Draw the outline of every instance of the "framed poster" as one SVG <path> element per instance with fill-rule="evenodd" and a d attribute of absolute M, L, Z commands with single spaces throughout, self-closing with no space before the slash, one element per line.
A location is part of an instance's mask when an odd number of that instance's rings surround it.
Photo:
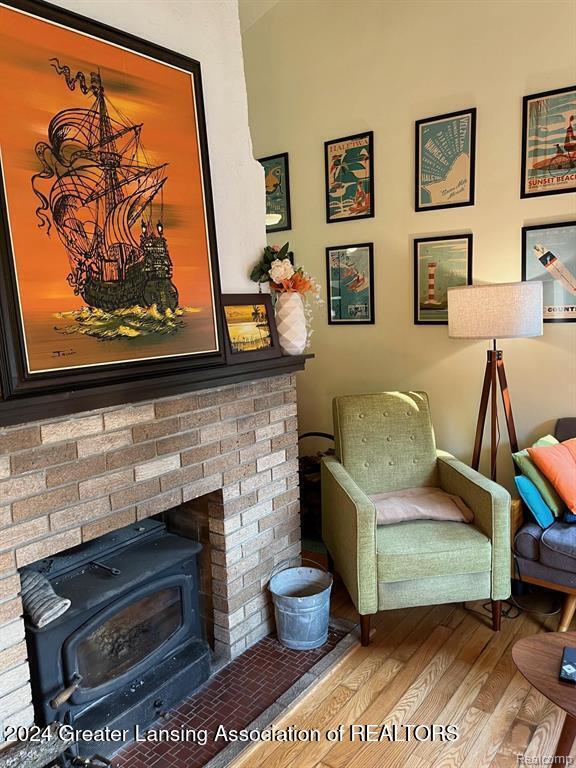
<path fill-rule="evenodd" d="M 374 324 L 373 248 L 373 242 L 353 245 L 333 246 L 326 248 L 328 299 L 328 324 Z"/>
<path fill-rule="evenodd" d="M 270 295 L 266 294 L 224 294 L 222 298 L 222 307 L 226 331 L 225 338 L 227 361 L 231 363 L 236 363 L 282 356 L 282 351 L 280 347 Z"/>
<path fill-rule="evenodd" d="M 181 371 L 223 360 L 216 246 L 199 62 L 54 7 L 29 0 L 0 1 L 0 99 L 3 105 L 0 135 L 2 181 L 0 185 L 0 297 L 3 341 L 2 382 L 4 397 L 116 382 Z"/>
<path fill-rule="evenodd" d="M 291 229 L 291 218 L 288 153 L 279 154 L 259 159 L 264 169 L 265 175 L 266 203 L 266 232 L 276 232 Z"/>
<path fill-rule="evenodd" d="M 335 140 L 325 142 L 326 223 L 374 217 L 374 177 L 373 132 L 369 131 Z"/>
<path fill-rule="evenodd" d="M 523 100 L 521 198 L 525 198 L 576 191 L 576 139 L 575 135 L 576 99 L 576 85 L 571 87 L 525 96 Z"/>
<path fill-rule="evenodd" d="M 576 322 L 576 221 L 564 223 L 522 227 L 522 280 L 536 280 L 543 282 L 543 322 Z"/>
<path fill-rule="evenodd" d="M 476 108 L 470 108 L 465 110 L 416 121 L 416 147 L 415 210 L 420 211 L 473 205 L 475 194 L 475 154 L 476 132 Z"/>
<path fill-rule="evenodd" d="M 447 292 L 450 287 L 472 284 L 472 234 L 441 236 L 414 239 L 414 323 L 418 325 L 429 325 L 448 324 L 448 313 Z"/>

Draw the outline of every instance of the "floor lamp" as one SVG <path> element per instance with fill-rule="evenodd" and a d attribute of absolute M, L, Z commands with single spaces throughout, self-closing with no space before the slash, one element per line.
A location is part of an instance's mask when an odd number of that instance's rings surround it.
<path fill-rule="evenodd" d="M 511 449 L 514 453 L 518 449 L 518 445 L 504 363 L 503 352 L 497 348 L 497 339 L 541 336 L 543 332 L 543 298 L 541 281 L 464 286 L 448 288 L 448 314 L 449 336 L 454 338 L 483 339 L 492 340 L 492 346 L 488 351 L 473 452 L 472 466 L 476 471 L 479 467 L 482 442 L 488 406 L 490 399 L 490 477 L 496 481 L 497 470 L 496 465 L 498 444 L 497 389 L 500 388 Z"/>

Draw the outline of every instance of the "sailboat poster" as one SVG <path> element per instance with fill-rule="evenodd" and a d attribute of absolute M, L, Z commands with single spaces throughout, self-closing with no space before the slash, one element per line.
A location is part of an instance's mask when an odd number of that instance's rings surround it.
<path fill-rule="evenodd" d="M 3 261 L 3 278 L 11 282 L 25 376 L 133 363 L 177 359 L 218 351 L 214 280 L 215 252 L 198 64 L 175 53 L 169 63 L 127 47 L 0 3 L 0 143 L 6 251 Z"/>
<path fill-rule="evenodd" d="M 475 155 L 476 109 L 472 108 L 465 110 L 416 121 L 416 171 L 415 210 L 420 211 L 473 205 L 475 194 Z"/>
<path fill-rule="evenodd" d="M 522 198 L 576 191 L 576 86 L 537 94 L 524 97 L 523 104 L 522 184 L 521 193 Z"/>

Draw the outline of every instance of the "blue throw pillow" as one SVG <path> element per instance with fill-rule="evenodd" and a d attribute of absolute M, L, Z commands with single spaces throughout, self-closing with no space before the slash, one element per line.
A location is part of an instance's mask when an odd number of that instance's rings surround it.
<path fill-rule="evenodd" d="M 564 516 L 563 519 L 565 523 L 570 524 L 576 523 L 576 514 L 572 513 L 566 509 L 564 512 Z"/>
<path fill-rule="evenodd" d="M 544 529 L 552 525 L 555 521 L 554 516 L 550 509 L 544 501 L 537 487 L 528 477 L 522 475 L 514 478 L 517 488 L 522 499 L 532 514 L 538 525 Z"/>

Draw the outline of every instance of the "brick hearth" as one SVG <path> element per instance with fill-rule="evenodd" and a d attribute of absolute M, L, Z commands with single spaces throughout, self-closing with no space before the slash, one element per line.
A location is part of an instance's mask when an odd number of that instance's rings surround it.
<path fill-rule="evenodd" d="M 107 408 L 66 418 L 50 419 L 0 430 L 0 725 L 31 723 L 33 715 L 17 568 L 139 520 L 207 495 L 209 551 L 215 652 L 231 659 L 271 631 L 271 617 L 264 587 L 273 565 L 283 559 L 300 553 L 295 375 L 282 375 L 256 381 L 145 402 L 129 407 Z M 197 522 L 199 513 L 190 503 Z"/>

